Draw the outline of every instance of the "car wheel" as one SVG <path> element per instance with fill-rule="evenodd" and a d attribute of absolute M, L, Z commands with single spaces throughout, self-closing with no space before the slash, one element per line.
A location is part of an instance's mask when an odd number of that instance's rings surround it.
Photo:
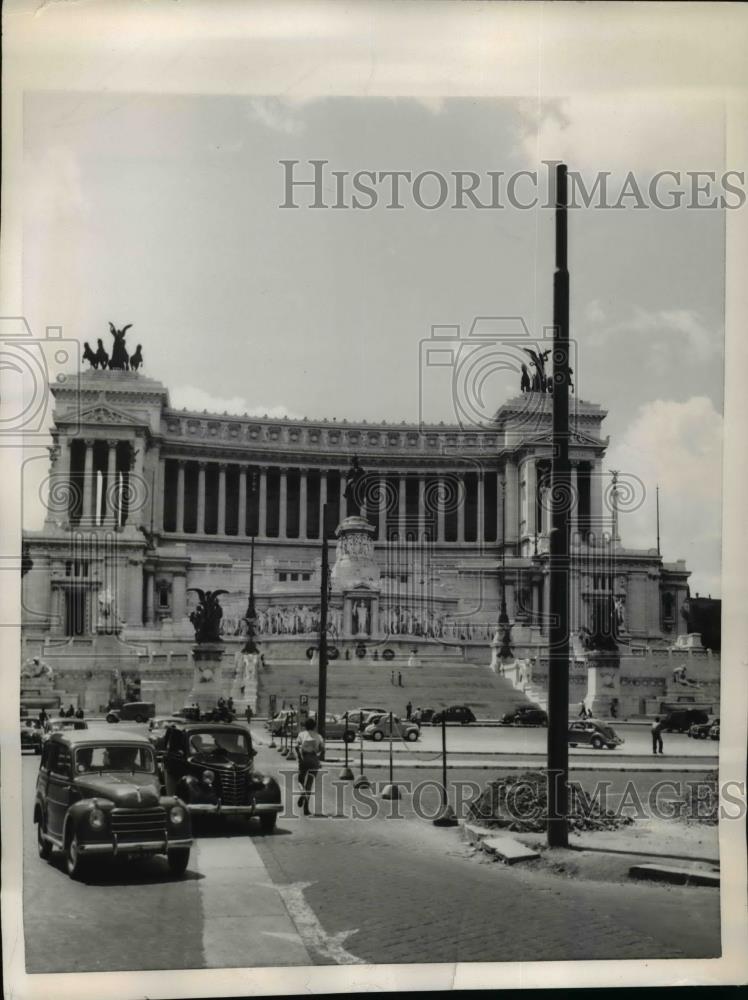
<path fill-rule="evenodd" d="M 37 824 L 37 845 L 39 857 L 43 860 L 47 861 L 50 857 L 52 852 L 52 844 L 42 836 L 43 832 L 41 816 Z"/>
<path fill-rule="evenodd" d="M 77 835 L 73 834 L 68 840 L 65 853 L 66 857 L 66 869 L 69 876 L 74 879 L 79 880 L 83 877 L 88 867 L 88 859 L 81 855 L 79 848 Z"/>
<path fill-rule="evenodd" d="M 139 714 L 137 714 L 133 720 L 137 723 L 142 723 L 146 721 L 145 717 Z"/>
<path fill-rule="evenodd" d="M 408 741 L 413 742 L 417 741 L 418 737 L 418 733 L 412 730 L 407 733 L 407 737 L 406 737 Z"/>
<path fill-rule="evenodd" d="M 169 868 L 171 873 L 180 878 L 185 872 L 188 866 L 190 855 L 190 848 L 176 848 L 168 851 L 167 858 Z"/>
<path fill-rule="evenodd" d="M 116 715 L 110 714 L 105 717 L 107 718 L 106 719 L 107 723 L 119 723 L 119 719 Z"/>
<path fill-rule="evenodd" d="M 259 818 L 261 830 L 263 834 L 269 834 L 273 832 L 276 826 L 277 818 L 277 812 L 262 814 Z"/>
<path fill-rule="evenodd" d="M 591 743 L 592 747 L 597 750 L 602 748 L 604 744 L 601 738 L 596 736 L 592 738 Z"/>

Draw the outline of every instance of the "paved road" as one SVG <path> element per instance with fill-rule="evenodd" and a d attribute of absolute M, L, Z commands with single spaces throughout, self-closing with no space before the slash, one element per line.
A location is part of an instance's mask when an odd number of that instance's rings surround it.
<path fill-rule="evenodd" d="M 72 883 L 57 864 L 43 863 L 36 854 L 31 816 L 37 759 L 28 755 L 23 763 L 25 820 L 24 893 L 27 966 L 33 972 L 321 964 L 477 961 L 598 958 L 705 957 L 719 952 L 719 895 L 715 890 L 577 881 L 476 861 L 454 830 L 440 830 L 414 817 L 411 803 L 399 803 L 404 820 L 391 819 L 383 808 L 369 821 L 351 818 L 350 786 L 339 802 L 332 787 L 323 787 L 322 817 L 302 818 L 293 806 L 282 816 L 276 834 L 264 838 L 253 826 L 240 823 L 201 832 L 185 879 L 173 880 L 159 859 L 100 869 L 89 883 Z M 293 805 L 292 766 L 266 747 L 261 747 L 257 765 L 268 771 L 287 770 Z"/>

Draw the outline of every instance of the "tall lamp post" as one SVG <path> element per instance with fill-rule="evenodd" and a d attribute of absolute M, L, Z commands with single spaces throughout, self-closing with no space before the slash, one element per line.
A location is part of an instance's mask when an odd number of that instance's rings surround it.
<path fill-rule="evenodd" d="M 555 267 L 553 287 L 553 363 L 552 424 L 553 451 L 551 477 L 550 597 L 547 771 L 548 787 L 548 817 L 547 836 L 549 847 L 568 847 L 568 749 L 567 736 L 569 701 L 569 514 L 570 474 L 569 451 L 569 278 L 567 254 L 567 166 L 559 163 L 556 168 L 556 224 Z"/>
<path fill-rule="evenodd" d="M 327 626 L 329 591 L 329 561 L 327 536 L 328 504 L 324 503 L 323 508 L 321 538 L 320 624 L 319 644 L 317 728 L 320 735 L 324 740 L 325 734 L 328 653 L 327 646 Z"/>
<path fill-rule="evenodd" d="M 506 574 L 505 559 L 506 546 L 505 541 L 505 510 L 506 482 L 502 480 L 501 512 L 502 528 L 500 599 L 500 610 L 498 625 L 502 632 L 501 645 L 499 655 L 502 660 L 512 658 L 511 637 L 511 628 L 507 609 L 505 579 Z"/>
<path fill-rule="evenodd" d="M 255 538 L 253 535 L 251 539 L 250 560 L 250 575 L 248 605 L 245 615 L 245 620 L 247 624 L 247 639 L 242 650 L 243 653 L 257 653 L 257 648 L 255 642 L 255 629 L 256 615 L 254 593 L 254 560 Z"/>

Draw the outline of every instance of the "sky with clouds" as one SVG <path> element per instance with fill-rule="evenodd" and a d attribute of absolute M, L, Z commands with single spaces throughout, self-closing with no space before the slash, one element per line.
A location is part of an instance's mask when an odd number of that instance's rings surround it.
<path fill-rule="evenodd" d="M 658 87 L 582 90 L 561 97 L 468 95 L 443 80 L 440 93 L 344 95 L 278 87 L 263 94 L 200 92 L 199 72 L 192 94 L 148 88 L 26 90 L 23 102 L 23 310 L 34 330 L 57 324 L 79 341 L 107 337 L 108 322 L 134 324 L 127 343 L 143 343 L 147 374 L 166 382 L 174 405 L 221 411 L 416 422 L 423 397 L 428 420 L 454 419 L 449 387 L 434 392 L 420 362 L 420 345 L 435 324 L 469 326 L 475 316 L 521 316 L 533 332 L 552 322 L 553 214 L 547 210 L 421 210 L 408 199 L 405 210 L 283 210 L 283 160 L 326 159 L 330 170 L 493 171 L 534 170 L 543 159 L 564 159 L 590 183 L 598 170 L 610 171 L 612 187 L 632 170 L 645 186 L 657 170 L 725 170 L 724 109 L 717 98 Z M 635 548 L 654 545 L 654 484 L 661 484 L 662 549 L 667 559 L 687 558 L 694 590 L 719 594 L 720 497 L 724 316 L 724 213 L 717 210 L 591 209 L 576 209 L 570 217 L 571 331 L 577 345 L 576 392 L 608 409 L 609 466 L 637 475 L 648 490 L 643 507 L 622 519 L 623 540 Z M 483 387 L 496 408 L 518 387 L 501 373 Z M 538 47 L 534 32 L 517 28 L 510 49 L 518 61 Z M 212 57 L 227 42 L 205 38 L 202 49 Z"/>

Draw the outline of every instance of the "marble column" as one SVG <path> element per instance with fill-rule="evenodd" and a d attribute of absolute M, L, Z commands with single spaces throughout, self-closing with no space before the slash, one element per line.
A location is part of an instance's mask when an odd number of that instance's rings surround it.
<path fill-rule="evenodd" d="M 425 538 L 426 521 L 425 514 L 425 479 L 421 474 L 418 478 L 418 537 L 419 541 Z"/>
<path fill-rule="evenodd" d="M 341 470 L 340 477 L 340 519 L 341 523 L 347 516 L 347 501 L 344 495 L 346 483 L 346 474 L 347 470 Z"/>
<path fill-rule="evenodd" d="M 206 496 L 206 462 L 201 460 L 198 465 L 197 515 L 196 534 L 205 534 L 205 518 Z"/>
<path fill-rule="evenodd" d="M 219 463 L 218 496 L 217 529 L 217 534 L 222 537 L 226 532 L 226 474 L 227 468 L 226 463 Z"/>
<path fill-rule="evenodd" d="M 481 468 L 477 475 L 476 485 L 477 491 L 476 520 L 476 540 L 481 546 L 485 540 L 485 501 L 484 474 Z"/>
<path fill-rule="evenodd" d="M 398 540 L 401 542 L 405 540 L 406 528 L 406 492 L 407 488 L 406 483 L 406 477 L 401 475 L 399 479 L 398 519 Z"/>
<path fill-rule="evenodd" d="M 526 518 L 525 516 L 527 534 L 532 540 L 537 529 L 536 524 L 537 471 L 536 461 L 533 457 L 526 460 L 525 469 L 526 493 Z"/>
<path fill-rule="evenodd" d="M 278 539 L 285 539 L 287 536 L 287 470 L 283 467 L 280 471 L 279 484 L 279 514 Z"/>
<path fill-rule="evenodd" d="M 512 546 L 516 543 L 518 530 L 518 474 L 516 461 L 511 458 L 507 458 L 505 463 L 506 493 L 505 513 L 506 521 L 506 540 L 508 545 Z"/>
<path fill-rule="evenodd" d="M 328 499 L 327 488 L 327 473 L 323 469 L 320 473 L 319 517 L 319 537 L 322 538 L 324 533 L 324 509 Z"/>
<path fill-rule="evenodd" d="M 151 625 L 154 620 L 154 571 L 151 569 L 146 569 L 145 619 L 145 625 Z"/>
<path fill-rule="evenodd" d="M 175 622 L 179 622 L 186 618 L 186 574 L 175 571 L 172 581 L 172 617 Z"/>
<path fill-rule="evenodd" d="M 247 516 L 247 469 L 244 465 L 239 468 L 239 487 L 237 535 L 240 537 L 246 537 L 247 532 L 246 528 Z"/>
<path fill-rule="evenodd" d="M 70 440 L 61 432 L 57 441 L 59 449 L 59 455 L 51 470 L 50 487 L 55 489 L 55 493 L 66 498 L 67 506 L 64 511 L 54 512 L 61 514 L 64 520 L 68 520 L 70 515 L 71 492 L 70 485 L 71 457 Z M 52 509 L 54 505 L 49 503 L 47 520 L 54 520 Z"/>
<path fill-rule="evenodd" d="M 116 465 L 116 457 L 117 441 L 108 441 L 108 447 L 106 481 L 104 492 L 104 517 L 106 524 L 115 525 L 118 520 L 119 497 L 118 485 L 116 481 L 117 472 Z"/>
<path fill-rule="evenodd" d="M 142 562 L 132 561 L 128 564 L 128 585 L 129 596 L 128 600 L 127 623 L 133 627 L 140 627 L 143 623 L 143 567 Z"/>
<path fill-rule="evenodd" d="M 177 462 L 178 469 L 177 474 L 177 501 L 176 524 L 176 532 L 183 533 L 184 529 L 185 497 L 185 460 L 179 459 Z"/>
<path fill-rule="evenodd" d="M 465 538 L 465 512 L 467 496 L 467 484 L 464 476 L 460 476 L 458 480 L 459 489 L 457 515 L 457 541 L 464 544 Z"/>
<path fill-rule="evenodd" d="M 308 497 L 307 470 L 303 468 L 300 472 L 299 485 L 299 539 L 304 541 L 307 537 L 307 507 Z"/>
<path fill-rule="evenodd" d="M 267 468 L 263 466 L 260 470 L 259 485 L 258 512 L 258 537 L 263 538 L 267 538 Z"/>
<path fill-rule="evenodd" d="M 505 539 L 505 526 L 503 518 L 502 498 L 503 494 L 505 480 L 501 472 L 497 472 L 497 496 L 496 511 L 497 523 L 496 536 L 499 543 L 503 546 Z"/>
<path fill-rule="evenodd" d="M 579 506 L 578 461 L 571 461 L 571 497 L 572 507 L 570 511 L 570 541 L 572 546 L 578 546 L 578 540 L 579 524 L 578 520 Z"/>
<path fill-rule="evenodd" d="M 387 498 L 388 494 L 386 477 L 380 475 L 380 489 L 378 515 L 378 539 L 382 542 L 386 541 L 387 533 L 386 523 L 387 505 Z"/>
<path fill-rule="evenodd" d="M 85 449 L 84 470 L 83 487 L 83 493 L 81 513 L 81 519 L 87 522 L 93 521 L 94 510 L 93 510 L 96 492 L 94 488 L 93 463 L 93 451 L 94 441 L 90 439 L 85 439 Z"/>
<path fill-rule="evenodd" d="M 146 518 L 158 530 L 163 530 L 164 518 L 164 505 L 165 461 L 161 459 L 159 443 L 153 444 L 149 450 L 150 459 L 149 463 L 150 471 L 148 481 L 146 483 L 145 462 L 146 443 L 144 437 L 136 436 L 134 443 L 134 458 L 131 473 L 134 477 L 130 492 L 149 498 L 150 503 L 143 503 L 139 510 L 127 515 L 128 523 L 136 525 L 143 523 Z"/>
<path fill-rule="evenodd" d="M 591 463 L 590 478 L 590 504 L 591 528 L 599 545 L 603 530 L 610 531 L 610 513 L 603 510 L 602 491 L 602 458 L 597 458 Z"/>
<path fill-rule="evenodd" d="M 438 477 L 437 498 L 437 542 L 444 542 L 446 533 L 445 524 L 445 515 L 446 497 L 445 493 L 446 487 L 443 475 Z"/>

